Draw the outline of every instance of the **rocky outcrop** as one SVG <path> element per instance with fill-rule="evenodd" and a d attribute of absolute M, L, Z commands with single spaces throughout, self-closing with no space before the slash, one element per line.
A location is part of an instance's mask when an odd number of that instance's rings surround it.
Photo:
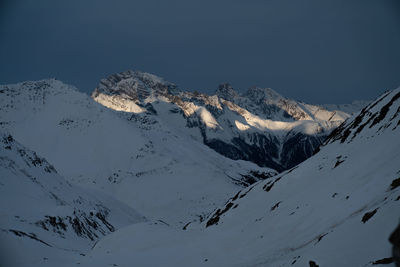
<path fill-rule="evenodd" d="M 252 87 L 242 94 L 236 92 L 229 83 L 219 85 L 213 96 L 196 92 L 186 92 L 179 90 L 177 86 L 154 75 L 136 71 L 128 71 L 112 75 L 106 79 L 103 79 L 93 93 L 92 98 L 103 105 L 116 110 L 140 114 L 145 114 L 139 116 L 158 116 L 162 111 L 164 103 L 172 105 L 168 114 L 163 114 L 162 119 L 165 124 L 176 125 L 173 121 L 180 120 L 185 120 L 184 126 L 193 129 L 197 129 L 200 135 L 198 139 L 211 148 L 228 158 L 251 161 L 263 167 L 269 167 L 281 171 L 291 168 L 311 156 L 316 148 L 322 143 L 332 130 L 351 115 L 338 111 L 329 111 L 322 107 L 310 105 L 283 97 L 273 90 L 268 88 Z"/>

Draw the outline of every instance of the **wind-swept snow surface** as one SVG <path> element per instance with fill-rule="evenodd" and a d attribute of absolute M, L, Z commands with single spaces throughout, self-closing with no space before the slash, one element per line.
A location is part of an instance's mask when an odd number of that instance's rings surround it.
<path fill-rule="evenodd" d="M 82 266 L 106 266 L 114 264 L 120 266 L 369 266 L 391 261 L 391 247 L 388 238 L 397 225 L 400 217 L 400 88 L 386 94 L 366 107 L 359 113 L 355 115 L 333 133 L 318 153 L 295 168 L 241 190 L 234 195 L 202 223 L 189 225 L 185 231 L 161 224 L 147 223 L 136 224 L 114 233 L 101 240 L 82 261 Z"/>

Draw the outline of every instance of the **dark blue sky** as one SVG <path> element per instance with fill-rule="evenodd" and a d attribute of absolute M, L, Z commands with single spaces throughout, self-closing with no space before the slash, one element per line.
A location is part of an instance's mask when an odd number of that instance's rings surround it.
<path fill-rule="evenodd" d="M 343 103 L 358 99 L 372 99 L 385 90 L 400 86 L 400 1 L 394 0 L 197 0 L 67 0 L 0 0 L 0 84 L 53 77 L 74 85 L 84 92 L 91 92 L 101 78 L 113 73 L 131 69 L 153 73 L 177 84 L 182 88 L 210 93 L 222 82 L 229 82 L 240 91 L 254 85 L 272 88 L 285 96 L 313 103 Z"/>

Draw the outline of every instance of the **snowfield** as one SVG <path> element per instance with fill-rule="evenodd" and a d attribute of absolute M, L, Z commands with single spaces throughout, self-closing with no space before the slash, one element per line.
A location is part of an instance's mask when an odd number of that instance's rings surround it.
<path fill-rule="evenodd" d="M 7 260 L 18 259 L 16 266 L 42 266 L 46 264 L 51 267 L 63 261 L 68 266 L 72 263 L 68 260 L 86 253 L 99 239 L 122 226 L 146 220 L 158 222 L 181 229 L 190 222 L 202 220 L 237 190 L 257 181 L 277 174 L 275 170 L 258 166 L 251 162 L 229 159 L 212 150 L 172 125 L 164 123 L 161 118 L 114 111 L 99 105 L 86 95 L 56 80 L 44 80 L 0 87 L 0 113 L 1 129 L 4 140 L 12 139 L 12 144 L 4 143 L 2 149 L 3 157 L 0 194 L 2 218 L 0 226 L 2 230 L 1 247 L 12 252 Z M 34 168 L 35 175 L 25 170 L 26 166 L 14 166 L 14 162 L 19 162 L 22 151 L 30 151 L 33 163 L 38 158 L 50 165 L 55 174 L 49 177 L 48 171 Z M 102 220 L 108 222 L 115 212 L 123 218 L 100 227 Z M 79 235 L 75 231 L 82 222 L 90 234 Z M 133 212 L 140 218 L 132 221 L 129 216 Z M 79 208 L 80 203 L 90 202 L 84 208 Z M 23 185 L 14 184 L 19 180 L 25 181 Z M 65 182 L 57 186 L 57 179 Z M 40 197 L 44 189 L 47 197 Z M 17 203 L 18 209 L 8 203 Z M 100 198 L 98 203 L 90 198 Z M 20 219 L 25 223 L 20 226 Z"/>
<path fill-rule="evenodd" d="M 191 227 L 185 231 L 180 231 L 164 225 L 148 223 L 137 224 L 110 235 L 99 242 L 83 262 L 83 266 L 107 266 L 107 264 L 145 266 L 313 266 L 311 262 L 323 266 L 371 266 L 383 259 L 391 258 L 391 246 L 387 239 L 398 223 L 400 214 L 400 140 L 399 136 L 400 124 L 400 88 L 387 94 L 350 119 L 335 132 L 317 154 L 295 168 L 241 190 L 202 223 Z"/>
<path fill-rule="evenodd" d="M 327 107 L 312 105 L 286 98 L 268 88 L 251 87 L 243 94 L 238 93 L 228 84 L 221 84 L 213 95 L 182 91 L 174 84 L 154 75 L 137 71 L 127 71 L 120 73 L 114 74 L 102 80 L 92 94 L 92 98 L 97 102 L 114 110 L 142 114 L 146 113 L 151 117 L 162 117 L 162 121 L 168 125 L 172 125 L 223 155 L 234 160 L 240 159 L 254 162 L 260 166 L 272 168 L 279 171 L 287 170 L 311 156 L 313 152 L 323 141 L 330 132 L 356 111 L 360 110 L 366 102 L 358 102 L 348 105 L 327 105 Z"/>
<path fill-rule="evenodd" d="M 0 238 L 1 260 L 2 266 L 18 266 L 28 264 L 32 266 L 44 266 L 49 258 L 57 259 L 57 261 L 62 261 L 63 254 L 83 251 L 94 245 L 98 239 L 122 227 L 147 220 L 144 217 L 125 204 L 94 190 L 86 190 L 71 184 L 58 174 L 56 169 L 45 160 L 32 151 L 21 145 L 10 134 L 2 133 L 0 137 L 0 193 L 1 199 Z M 53 260 L 49 265 L 55 264 Z"/>
<path fill-rule="evenodd" d="M 228 85 L 221 85 L 214 96 L 181 91 L 173 84 L 151 74 L 136 72 L 126 72 L 105 78 L 90 97 L 57 80 L 47 80 L 0 86 L 0 266 L 352 266 L 379 266 L 380 262 L 390 262 L 391 248 L 388 238 L 400 220 L 400 88 L 386 93 L 351 116 L 351 106 L 328 105 L 324 108 L 284 98 L 270 89 L 251 88 L 244 94 L 238 94 Z M 302 161 L 315 152 L 313 156 L 296 166 L 296 160 Z M 271 163 L 279 171 L 265 167 Z"/>

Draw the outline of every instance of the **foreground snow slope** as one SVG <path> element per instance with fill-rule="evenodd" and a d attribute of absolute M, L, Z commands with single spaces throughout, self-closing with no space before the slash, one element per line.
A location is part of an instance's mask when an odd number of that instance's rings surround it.
<path fill-rule="evenodd" d="M 0 86 L 0 117 L 1 127 L 9 131 L 16 139 L 45 157 L 52 162 L 61 175 L 71 182 L 82 186 L 94 188 L 116 197 L 150 219 L 159 220 L 182 227 L 188 222 L 197 219 L 201 219 L 222 203 L 231 194 L 245 185 L 277 173 L 273 170 L 259 167 L 252 163 L 243 161 L 234 161 L 226 158 L 193 139 L 190 135 L 181 132 L 172 125 L 163 122 L 162 118 L 154 117 L 146 113 L 140 114 L 113 111 L 98 104 L 86 95 L 79 92 L 73 87 L 56 80 L 43 80 L 12 85 Z M 166 111 L 172 108 L 172 104 L 164 103 L 163 107 Z"/>
<path fill-rule="evenodd" d="M 106 266 L 114 264 L 120 266 L 315 266 L 314 263 L 320 266 L 369 266 L 391 256 L 391 247 L 387 239 L 400 219 L 400 89 L 387 93 L 354 116 L 334 132 L 318 153 L 295 168 L 239 191 L 223 206 L 217 210 L 200 225 L 189 225 L 186 231 L 151 223 L 136 224 L 116 232 L 101 240 L 82 261 L 82 266 Z"/>
<path fill-rule="evenodd" d="M 310 105 L 283 97 L 271 89 L 267 88 L 252 87 L 243 94 L 239 94 L 228 84 L 220 85 L 214 95 L 208 95 L 195 92 L 183 92 L 177 86 L 154 75 L 137 71 L 127 71 L 112 75 L 102 80 L 92 94 L 94 100 L 111 109 L 139 114 L 148 112 L 149 116 L 158 118 L 196 140 L 208 146 L 224 156 L 234 159 L 249 160 L 261 166 L 265 166 L 281 171 L 291 168 L 311 156 L 313 152 L 324 140 L 328 133 L 349 117 L 349 113 L 360 109 L 359 103 L 343 106 L 330 106 L 328 110 L 321 106 Z M 343 107 L 347 112 L 340 111 Z"/>
<path fill-rule="evenodd" d="M 74 257 L 89 249 L 102 237 L 122 227 L 144 221 L 146 219 L 124 204 L 98 192 L 89 191 L 72 185 L 57 173 L 56 169 L 45 160 L 32 151 L 20 144 L 10 135 L 1 133 L 0 140 L 0 247 L 1 254 L 0 266 L 42 266 L 47 264 L 51 265 L 66 258 Z"/>

